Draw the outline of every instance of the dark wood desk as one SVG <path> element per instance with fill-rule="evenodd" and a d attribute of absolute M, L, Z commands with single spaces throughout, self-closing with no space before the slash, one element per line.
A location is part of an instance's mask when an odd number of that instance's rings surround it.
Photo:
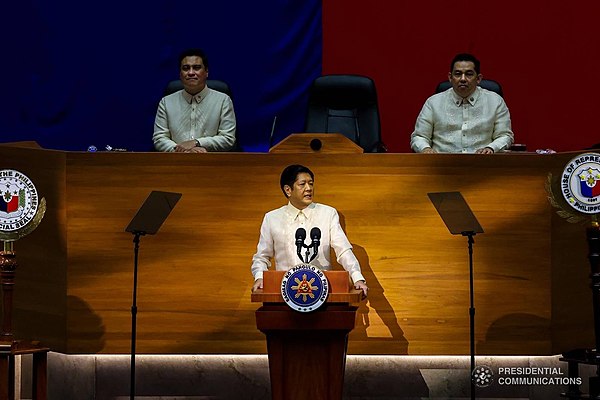
<path fill-rule="evenodd" d="M 48 204 L 46 216 L 36 231 L 15 246 L 19 261 L 14 314 L 15 337 L 35 337 L 56 351 L 67 353 L 128 353 L 130 349 L 130 315 L 133 261 L 133 238 L 123 230 L 151 190 L 179 191 L 184 195 L 158 234 L 141 238 L 138 292 L 138 353 L 266 353 L 264 337 L 256 328 L 254 315 L 256 307 L 248 298 L 253 281 L 249 269 L 264 212 L 281 206 L 285 201 L 278 184 L 281 170 L 290 163 L 306 164 L 316 173 L 315 200 L 335 206 L 372 290 L 368 302 L 358 307 L 356 325 L 349 337 L 349 354 L 469 354 L 468 247 L 463 238 L 450 235 L 425 193 L 461 190 L 486 232 L 475 237 L 474 256 L 477 354 L 549 355 L 593 344 L 593 323 L 586 240 L 583 227 L 566 223 L 548 203 L 544 187 L 549 171 L 558 174 L 574 154 L 438 155 L 406 154 L 240 154 L 86 153 L 0 146 L 0 167 L 20 170 L 31 178 Z"/>
<path fill-rule="evenodd" d="M 0 343 L 0 399 L 15 400 L 15 356 L 33 354 L 32 375 L 32 400 L 47 400 L 47 355 L 50 349 L 36 343 L 21 341 L 16 341 L 9 343 Z"/>

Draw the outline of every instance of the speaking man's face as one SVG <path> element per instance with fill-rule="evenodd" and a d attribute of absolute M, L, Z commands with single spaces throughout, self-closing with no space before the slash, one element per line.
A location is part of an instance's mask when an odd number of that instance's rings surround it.
<path fill-rule="evenodd" d="M 191 94 L 194 95 L 200 92 L 205 87 L 208 76 L 208 71 L 205 67 L 202 58 L 198 56 L 188 56 L 181 61 L 180 72 L 180 78 L 186 91 Z"/>
<path fill-rule="evenodd" d="M 474 63 L 470 61 L 459 61 L 454 63 L 453 71 L 448 74 L 450 84 L 451 82 L 454 91 L 463 98 L 469 97 L 476 89 L 482 78 L 482 74 L 477 74 Z"/>
<path fill-rule="evenodd" d="M 313 193 L 314 195 L 314 182 L 309 173 L 299 173 L 292 187 L 285 185 L 284 189 L 291 204 L 298 209 L 302 210 L 312 203 Z"/>

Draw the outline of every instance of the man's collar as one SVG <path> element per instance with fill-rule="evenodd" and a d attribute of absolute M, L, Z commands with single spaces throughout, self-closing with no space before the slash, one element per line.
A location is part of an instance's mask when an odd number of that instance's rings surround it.
<path fill-rule="evenodd" d="M 206 84 L 205 86 L 201 91 L 194 95 L 188 93 L 185 89 L 181 92 L 183 92 L 183 96 L 187 103 L 191 104 L 193 99 L 196 103 L 199 103 L 205 98 L 208 93 L 208 87 Z"/>
<path fill-rule="evenodd" d="M 301 211 L 305 215 L 307 219 L 309 219 L 315 207 L 315 203 L 313 202 L 308 206 L 302 210 L 299 209 L 292 205 L 291 202 L 287 202 L 289 203 L 285 206 L 286 208 L 286 212 L 291 219 L 294 220 L 296 219 L 298 215 Z"/>
<path fill-rule="evenodd" d="M 476 89 L 468 98 L 463 98 L 457 94 L 454 90 L 455 89 L 450 89 L 452 94 L 452 100 L 454 104 L 458 107 L 459 107 L 465 102 L 469 103 L 472 106 L 474 106 L 481 94 L 481 89 L 478 85 Z"/>

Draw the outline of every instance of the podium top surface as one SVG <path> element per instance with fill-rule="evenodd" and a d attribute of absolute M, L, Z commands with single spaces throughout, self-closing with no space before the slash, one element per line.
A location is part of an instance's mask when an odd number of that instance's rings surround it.
<path fill-rule="evenodd" d="M 359 303 L 362 299 L 362 290 L 357 289 L 353 289 L 347 293 L 329 293 L 327 300 L 328 303 L 344 303 L 355 304 Z M 284 303 L 281 293 L 266 293 L 260 289 L 255 292 L 251 294 L 251 302 L 276 303 Z"/>

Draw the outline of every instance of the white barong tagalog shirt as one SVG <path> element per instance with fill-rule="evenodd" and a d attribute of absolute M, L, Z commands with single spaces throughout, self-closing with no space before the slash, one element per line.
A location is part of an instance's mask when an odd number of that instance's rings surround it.
<path fill-rule="evenodd" d="M 176 144 L 190 140 L 197 140 L 200 146 L 205 148 L 209 151 L 227 151 L 234 147 L 236 136 L 236 120 L 232 100 L 225 94 L 211 89 L 206 86 L 202 91 L 193 96 L 184 90 L 179 91 L 162 98 L 159 104 L 155 119 L 153 141 L 156 150 L 168 152 L 174 151 Z"/>
<path fill-rule="evenodd" d="M 511 127 L 510 113 L 502 97 L 494 92 L 478 87 L 472 95 L 465 99 L 456 94 L 452 88 L 432 96 L 426 101 L 417 119 L 414 131 L 411 136 L 411 148 L 416 152 L 422 152 L 427 146 L 440 153 L 472 153 L 481 148 L 489 147 L 498 152 L 508 149 L 513 143 L 514 137 Z"/>
<path fill-rule="evenodd" d="M 307 233 L 306 245 L 309 244 L 311 228 L 317 227 L 322 231 L 318 256 L 310 263 L 324 270 L 331 270 L 330 257 L 330 248 L 334 250 L 337 260 L 349 274 L 354 283 L 360 280 L 364 280 L 358 260 L 352 251 L 352 247 L 341 227 L 338 213 L 333 207 L 316 203 L 312 203 L 302 211 L 289 204 L 278 209 L 268 212 L 263 219 L 257 251 L 253 258 L 251 271 L 255 279 L 263 279 L 263 273 L 272 265 L 270 259 L 274 259 L 276 270 L 287 270 L 303 262 L 297 255 L 295 240 L 296 230 L 301 227 L 305 229 Z M 303 248 L 302 252 L 303 258 L 305 253 Z"/>

